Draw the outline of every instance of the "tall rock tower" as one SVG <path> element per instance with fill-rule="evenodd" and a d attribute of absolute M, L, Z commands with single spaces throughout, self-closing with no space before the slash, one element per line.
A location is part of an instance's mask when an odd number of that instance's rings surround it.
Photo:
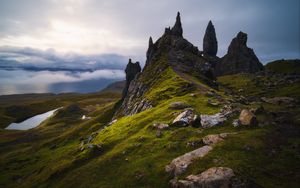
<path fill-rule="evenodd" d="M 205 55 L 212 56 L 216 56 L 218 48 L 217 40 L 214 26 L 210 20 L 207 26 L 203 40 L 203 54 Z"/>

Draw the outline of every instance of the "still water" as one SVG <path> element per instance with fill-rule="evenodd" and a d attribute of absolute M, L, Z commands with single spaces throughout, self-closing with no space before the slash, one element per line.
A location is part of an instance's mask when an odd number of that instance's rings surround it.
<path fill-rule="evenodd" d="M 18 123 L 12 123 L 7 127 L 4 129 L 13 130 L 26 130 L 34 128 L 41 124 L 42 122 L 53 115 L 59 108 L 57 109 L 55 109 L 42 114 L 37 115 L 30 118 L 22 122 Z"/>

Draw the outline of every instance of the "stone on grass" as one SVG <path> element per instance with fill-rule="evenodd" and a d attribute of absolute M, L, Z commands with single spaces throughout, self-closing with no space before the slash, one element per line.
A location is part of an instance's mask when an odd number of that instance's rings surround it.
<path fill-rule="evenodd" d="M 239 124 L 249 126 L 253 126 L 258 124 L 256 117 L 252 112 L 246 109 L 243 109 L 240 114 L 239 119 Z"/>
<path fill-rule="evenodd" d="M 174 180 L 170 181 L 172 187 L 177 188 L 228 188 L 232 187 L 233 182 L 233 178 L 236 176 L 231 168 L 223 167 L 213 167 L 197 175 L 190 175 L 185 178 L 185 180 Z"/>
<path fill-rule="evenodd" d="M 174 175 L 178 175 L 183 173 L 192 162 L 194 159 L 201 158 L 208 154 L 213 148 L 210 146 L 204 146 L 197 149 L 187 153 L 174 159 L 173 159 L 171 163 L 165 167 L 166 172 L 170 173 Z"/>

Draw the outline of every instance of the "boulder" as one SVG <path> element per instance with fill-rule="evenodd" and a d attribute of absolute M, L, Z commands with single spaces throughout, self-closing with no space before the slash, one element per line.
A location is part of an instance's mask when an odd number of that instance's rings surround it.
<path fill-rule="evenodd" d="M 190 106 L 182 102 L 172 102 L 171 104 L 170 102 L 169 108 L 174 109 L 184 109 L 190 107 Z"/>
<path fill-rule="evenodd" d="M 203 143 L 207 145 L 213 145 L 219 142 L 224 140 L 223 137 L 224 139 L 227 135 L 225 136 L 224 134 L 222 139 L 222 137 L 218 134 L 214 134 L 212 135 L 208 135 L 202 138 Z"/>
<path fill-rule="evenodd" d="M 188 125 L 195 126 L 200 126 L 200 116 L 197 115 L 193 109 L 188 109 L 184 111 L 177 116 L 172 123 L 173 126 L 190 126 Z"/>
<path fill-rule="evenodd" d="M 226 55 L 216 64 L 215 70 L 214 72 L 215 76 L 219 76 L 232 74 L 243 73 L 256 73 L 256 72 L 264 70 L 264 67 L 260 62 L 254 52 L 253 49 L 247 47 L 247 34 L 242 32 L 239 32 L 235 38 L 232 41 L 229 47 L 228 46 L 228 51 Z"/>
<path fill-rule="evenodd" d="M 210 146 L 204 146 L 197 149 L 187 153 L 174 159 L 173 159 L 171 163 L 165 167 L 166 172 L 170 173 L 174 175 L 178 175 L 183 173 L 192 162 L 194 159 L 201 158 L 208 154 L 213 148 Z"/>
<path fill-rule="evenodd" d="M 214 26 L 210 20 L 207 26 L 203 40 L 203 54 L 205 55 L 212 56 L 216 56 L 218 48 L 217 40 Z"/>
<path fill-rule="evenodd" d="M 197 175 L 190 175 L 185 178 L 185 180 L 173 180 L 170 182 L 172 187 L 177 188 L 228 188 L 232 187 L 233 181 L 233 177 L 234 179 L 235 175 L 232 169 L 225 167 L 213 167 Z"/>
<path fill-rule="evenodd" d="M 259 124 L 258 123 L 256 117 L 252 112 L 246 109 L 243 109 L 240 114 L 239 119 L 239 124 L 242 125 L 247 125 L 251 126 Z"/>

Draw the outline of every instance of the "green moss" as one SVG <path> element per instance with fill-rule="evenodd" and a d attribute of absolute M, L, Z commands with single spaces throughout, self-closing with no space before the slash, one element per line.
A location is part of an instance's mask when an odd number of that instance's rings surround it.
<path fill-rule="evenodd" d="M 286 73 L 300 74 L 300 61 L 299 59 L 297 60 L 280 60 L 271 62 L 265 65 L 266 70 L 270 72 L 277 73 L 285 74 Z"/>

